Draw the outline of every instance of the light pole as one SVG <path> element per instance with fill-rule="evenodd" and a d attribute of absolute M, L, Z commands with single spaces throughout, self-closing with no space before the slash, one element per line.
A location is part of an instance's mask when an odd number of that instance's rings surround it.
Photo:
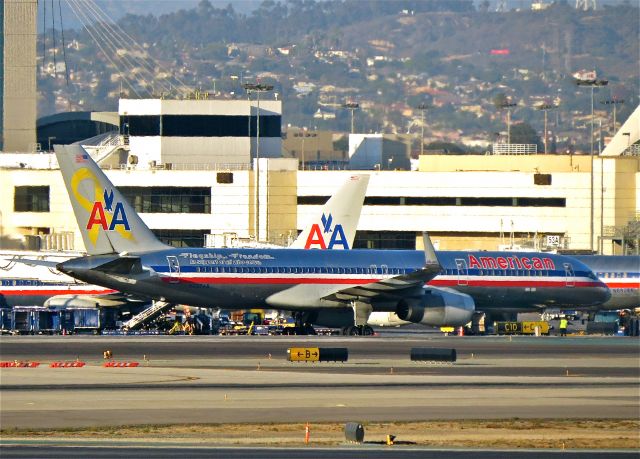
<path fill-rule="evenodd" d="M 613 134 L 615 134 L 617 127 L 616 115 L 617 113 L 617 105 L 620 104 L 624 104 L 624 99 L 611 98 L 613 99 L 611 99 L 600 101 L 601 104 L 608 105 L 612 105 L 613 107 Z"/>
<path fill-rule="evenodd" d="M 511 143 L 510 133 L 511 115 L 511 108 L 512 108 L 518 105 L 515 103 L 510 102 L 506 99 L 497 106 L 502 109 L 506 108 L 507 110 L 507 144 L 510 145 Z"/>
<path fill-rule="evenodd" d="M 57 138 L 56 136 L 52 136 L 48 137 L 48 151 L 51 151 L 51 140 L 53 140 Z"/>
<path fill-rule="evenodd" d="M 594 230 L 594 173 L 593 169 L 594 163 L 593 159 L 594 157 L 594 146 L 593 142 L 594 128 L 594 87 L 606 86 L 608 84 L 608 80 L 602 79 L 576 79 L 576 86 L 586 86 L 591 88 L 591 118 L 590 141 L 590 161 L 591 165 L 590 182 L 590 251 L 593 252 L 594 242 L 593 244 Z"/>
<path fill-rule="evenodd" d="M 557 108 L 557 106 L 552 104 L 547 104 L 545 103 L 537 107 L 538 110 L 542 110 L 544 113 L 544 152 L 545 156 L 548 152 L 547 144 L 548 145 L 547 139 L 548 135 L 547 124 L 547 112 L 548 110 Z"/>
<path fill-rule="evenodd" d="M 416 108 L 420 110 L 421 110 L 421 134 L 420 155 L 424 155 L 424 125 L 425 111 L 429 108 L 430 108 L 427 104 L 423 103 L 420 103 Z"/>
<path fill-rule="evenodd" d="M 260 198 L 259 200 L 260 193 L 259 188 L 260 184 L 259 175 L 259 166 L 260 152 L 259 148 L 260 144 L 260 93 L 270 91 L 273 89 L 273 85 L 261 84 L 250 84 L 248 83 L 243 85 L 244 89 L 250 94 L 252 92 L 256 92 L 257 96 L 257 112 L 256 145 L 256 157 L 255 182 L 256 195 L 255 199 L 256 205 L 255 226 L 256 236 L 256 241 L 260 241 L 260 227 L 259 206 Z M 249 107 L 250 111 L 251 113 L 251 107 Z"/>
<path fill-rule="evenodd" d="M 351 134 L 355 133 L 354 128 L 354 114 L 355 110 L 359 109 L 359 104 L 355 102 L 349 102 L 342 105 L 342 107 L 351 111 Z"/>
<path fill-rule="evenodd" d="M 301 156 L 301 162 L 302 170 L 304 170 L 305 166 L 305 151 L 304 146 L 307 128 L 303 126 L 302 131 L 302 137 Z"/>

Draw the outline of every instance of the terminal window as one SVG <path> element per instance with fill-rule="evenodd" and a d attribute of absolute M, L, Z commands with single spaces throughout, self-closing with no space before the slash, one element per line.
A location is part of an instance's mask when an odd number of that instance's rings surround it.
<path fill-rule="evenodd" d="M 137 213 L 202 213 L 207 214 L 211 213 L 211 187 L 118 187 L 125 198 Z"/>
<path fill-rule="evenodd" d="M 14 212 L 49 212 L 49 186 L 15 186 L 14 201 Z"/>
<path fill-rule="evenodd" d="M 211 230 L 189 230 L 167 229 L 155 229 L 151 231 L 164 243 L 177 248 L 196 247 L 203 247 L 205 243 L 205 234 L 209 234 Z"/>

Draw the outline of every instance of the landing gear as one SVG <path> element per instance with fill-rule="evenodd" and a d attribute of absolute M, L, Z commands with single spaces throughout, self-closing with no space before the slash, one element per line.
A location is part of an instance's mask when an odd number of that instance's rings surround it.
<path fill-rule="evenodd" d="M 347 336 L 372 336 L 374 333 L 373 328 L 367 325 L 362 326 L 350 326 L 342 328 L 342 335 Z"/>
<path fill-rule="evenodd" d="M 315 335 L 317 334 L 311 323 L 308 322 L 308 315 L 302 312 L 297 312 L 293 314 L 295 322 L 294 335 Z"/>
<path fill-rule="evenodd" d="M 369 317 L 372 311 L 372 306 L 368 303 L 358 301 L 354 301 L 350 304 L 353 310 L 353 319 L 354 325 L 345 327 L 342 330 L 342 334 L 353 336 L 357 335 L 364 336 L 370 336 L 374 334 L 373 329 L 367 323 Z"/>

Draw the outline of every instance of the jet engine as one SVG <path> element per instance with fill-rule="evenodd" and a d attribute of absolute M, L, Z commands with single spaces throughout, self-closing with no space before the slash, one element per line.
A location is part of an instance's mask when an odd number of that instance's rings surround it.
<path fill-rule="evenodd" d="M 449 288 L 435 288 L 431 287 L 424 290 L 423 296 L 419 298 L 403 300 L 397 306 L 396 313 L 399 319 L 420 324 L 436 326 L 461 326 L 471 321 L 473 315 L 475 311 L 475 305 L 473 299 L 468 295 Z"/>

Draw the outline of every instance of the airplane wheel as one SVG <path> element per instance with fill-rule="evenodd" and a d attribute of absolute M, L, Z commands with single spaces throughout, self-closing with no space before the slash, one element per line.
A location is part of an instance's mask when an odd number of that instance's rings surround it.
<path fill-rule="evenodd" d="M 366 325 L 366 326 L 363 327 L 362 334 L 366 336 L 371 336 L 375 333 L 374 332 L 371 326 Z"/>
<path fill-rule="evenodd" d="M 360 331 L 358 327 L 354 326 L 349 326 L 351 327 L 347 327 L 347 334 L 351 336 L 355 336 L 360 335 Z"/>

